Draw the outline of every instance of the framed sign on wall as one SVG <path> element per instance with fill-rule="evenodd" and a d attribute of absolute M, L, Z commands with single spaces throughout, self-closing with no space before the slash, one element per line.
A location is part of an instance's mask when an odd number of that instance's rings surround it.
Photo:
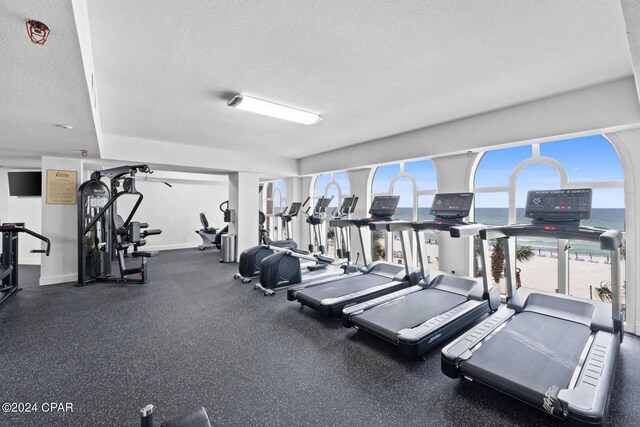
<path fill-rule="evenodd" d="M 77 172 L 68 170 L 54 170 L 48 169 L 46 176 L 46 203 L 49 204 L 74 205 L 77 203 Z"/>

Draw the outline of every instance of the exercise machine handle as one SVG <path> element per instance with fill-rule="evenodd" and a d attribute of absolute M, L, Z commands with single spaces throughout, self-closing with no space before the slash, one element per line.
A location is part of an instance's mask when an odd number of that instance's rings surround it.
<path fill-rule="evenodd" d="M 45 242 L 46 244 L 46 249 L 44 250 L 41 249 L 37 250 L 33 250 L 30 252 L 35 253 L 45 253 L 46 257 L 50 255 L 50 251 L 51 243 L 49 239 L 33 231 L 26 228 L 22 228 L 18 231 L 24 232 Z"/>

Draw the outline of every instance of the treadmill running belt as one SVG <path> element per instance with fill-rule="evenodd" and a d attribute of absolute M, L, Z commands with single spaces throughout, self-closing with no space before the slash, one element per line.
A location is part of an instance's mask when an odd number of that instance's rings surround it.
<path fill-rule="evenodd" d="M 524 311 L 518 314 L 502 329 L 478 348 L 470 359 L 461 363 L 461 369 L 473 378 L 494 387 L 519 399 L 551 412 L 558 391 L 567 387 L 577 366 L 581 354 L 591 333 L 591 329 L 585 325 L 537 313 Z"/>
<path fill-rule="evenodd" d="M 297 299 L 303 298 L 306 300 L 313 300 L 320 301 L 326 298 L 333 298 L 338 297 L 393 281 L 388 277 L 372 274 L 364 274 L 353 277 L 345 277 L 321 285 L 309 287 L 302 290 L 297 293 Z"/>
<path fill-rule="evenodd" d="M 363 312 L 350 318 L 353 324 L 367 330 L 377 334 L 393 342 L 397 342 L 397 336 L 399 331 L 406 328 L 412 328 L 466 301 L 466 297 L 456 294 L 436 289 L 425 289 L 410 294 L 405 297 Z"/>

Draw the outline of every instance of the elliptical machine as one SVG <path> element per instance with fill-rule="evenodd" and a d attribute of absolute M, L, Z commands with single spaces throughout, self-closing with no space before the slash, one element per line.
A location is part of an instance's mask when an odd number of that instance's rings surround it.
<path fill-rule="evenodd" d="M 351 263 L 350 252 L 350 235 L 348 226 L 335 226 L 336 258 L 328 257 L 321 253 L 317 254 L 299 250 L 293 250 L 279 251 L 263 259 L 260 267 L 260 283 L 255 285 L 253 289 L 263 291 L 265 296 L 273 296 L 275 292 L 303 282 L 325 279 L 334 276 L 358 272 L 357 267 Z M 331 220 L 348 218 L 357 205 L 358 197 L 354 195 L 345 199 L 336 214 L 332 216 Z M 313 221 L 307 221 L 317 237 L 321 239 L 321 225 L 324 220 L 321 214 L 314 215 L 308 217 Z M 326 207 L 329 203 L 324 203 L 329 199 L 321 198 L 316 205 L 316 212 L 326 211 Z M 311 265 L 302 265 L 306 261 L 310 261 Z M 333 266 L 340 268 L 329 268 Z M 322 244 L 318 246 L 323 248 Z"/>
<path fill-rule="evenodd" d="M 243 283 L 250 283 L 252 278 L 260 275 L 260 266 L 263 259 L 277 251 L 286 250 L 297 250 L 297 244 L 294 240 L 290 239 L 274 241 L 269 238 L 263 224 L 265 219 L 264 214 L 260 212 L 261 223 L 260 228 L 260 244 L 243 251 L 240 255 L 239 260 L 239 272 L 234 275 L 234 279 L 241 279 Z M 309 198 L 303 203 L 294 201 L 286 214 L 287 207 L 281 212 L 282 222 L 285 226 L 287 235 L 291 237 L 291 221 L 298 215 L 302 208 L 309 202 Z"/>

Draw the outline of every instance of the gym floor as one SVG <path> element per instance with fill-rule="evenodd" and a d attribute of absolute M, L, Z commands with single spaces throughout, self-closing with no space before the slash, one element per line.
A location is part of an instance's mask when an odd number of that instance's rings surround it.
<path fill-rule="evenodd" d="M 541 412 L 471 382 L 449 379 L 440 372 L 440 352 L 434 351 L 421 360 L 408 360 L 396 354 L 394 347 L 364 333 L 342 327 L 338 321 L 320 319 L 315 311 L 287 301 L 285 291 L 269 298 L 232 278 L 238 265 L 218 263 L 219 252 L 194 250 L 163 251 L 159 257 L 150 260 L 150 285 L 99 283 L 77 288 L 72 284 L 38 287 L 39 267 L 20 266 L 22 290 L 0 306 L 0 359 L 3 365 L 0 386 L 0 402 L 46 403 L 51 402 L 73 403 L 73 412 L 0 413 L 0 425 L 23 426 L 90 425 L 139 426 L 138 409 L 151 402 L 157 407 L 156 422 L 173 417 L 200 405 L 206 408 L 213 425 L 227 426 L 365 425 L 369 426 L 412 425 L 466 426 L 471 425 L 562 425 Z M 638 425 L 640 418 L 640 339 L 627 335 L 622 346 L 610 409 L 609 425 Z"/>

